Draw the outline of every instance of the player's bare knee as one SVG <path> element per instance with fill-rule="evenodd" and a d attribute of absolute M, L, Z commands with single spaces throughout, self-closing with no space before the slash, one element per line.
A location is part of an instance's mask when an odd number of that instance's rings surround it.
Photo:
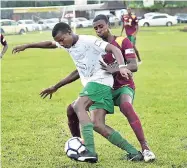
<path fill-rule="evenodd" d="M 94 127 L 94 131 L 95 131 L 101 134 L 104 126 L 104 124 L 100 122 L 100 121 L 96 119 L 92 119 L 91 121 L 92 121 Z"/>
<path fill-rule="evenodd" d="M 87 97 L 80 97 L 74 102 L 73 107 L 74 110 L 77 114 L 78 111 L 82 111 L 84 109 L 85 110 L 89 109 L 88 108 L 92 103 L 92 101 Z"/>
<path fill-rule="evenodd" d="M 128 103 L 132 104 L 132 99 L 130 95 L 126 94 L 122 94 L 120 97 L 120 106 L 124 104 L 124 103 Z"/>

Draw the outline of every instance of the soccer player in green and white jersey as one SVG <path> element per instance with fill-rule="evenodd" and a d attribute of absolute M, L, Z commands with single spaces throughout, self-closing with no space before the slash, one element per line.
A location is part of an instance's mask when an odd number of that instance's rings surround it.
<path fill-rule="evenodd" d="M 94 139 L 93 134 L 93 124 L 90 119 L 87 113 L 87 109 L 93 104 L 95 108 L 95 113 L 99 115 L 99 112 L 103 110 L 107 111 L 109 113 L 113 113 L 114 107 L 112 99 L 112 93 L 113 79 L 112 75 L 105 72 L 100 65 L 100 61 L 104 61 L 101 56 L 107 52 L 111 52 L 114 56 L 119 64 L 119 68 L 120 74 L 124 77 L 128 79 L 131 73 L 125 66 L 123 57 L 121 51 L 116 47 L 106 42 L 99 39 L 94 36 L 84 35 L 78 35 L 74 34 L 68 24 L 64 23 L 57 23 L 53 29 L 52 34 L 53 37 L 56 42 L 48 41 L 38 43 L 28 44 L 16 47 L 13 49 L 13 53 L 19 52 L 24 50 L 28 48 L 55 48 L 59 47 L 67 50 L 71 56 L 75 64 L 81 79 L 81 81 L 84 87 L 82 91 L 79 96 L 75 102 L 73 107 L 78 117 L 81 128 L 82 133 L 87 150 L 78 156 L 72 155 L 71 158 L 79 161 L 92 162 L 97 162 L 97 155 L 95 151 Z M 128 145 L 128 151 L 138 155 L 137 150 L 132 146 L 124 139 L 120 135 L 120 144 L 125 150 Z M 41 96 L 46 96 L 47 93 L 41 92 Z"/>

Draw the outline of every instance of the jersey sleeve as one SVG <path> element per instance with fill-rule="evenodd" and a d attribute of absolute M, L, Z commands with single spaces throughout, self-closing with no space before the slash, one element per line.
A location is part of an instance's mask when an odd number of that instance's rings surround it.
<path fill-rule="evenodd" d="M 123 41 L 122 45 L 122 49 L 124 54 L 123 54 L 125 58 L 125 59 L 132 58 L 136 58 L 135 52 L 133 46 L 133 45 L 128 38 L 125 38 Z"/>
<path fill-rule="evenodd" d="M 53 44 L 55 44 L 57 48 L 64 48 L 57 42 L 53 41 Z"/>
<path fill-rule="evenodd" d="M 136 16 L 137 15 L 132 15 L 133 22 L 137 25 L 138 24 L 138 20 Z"/>
<path fill-rule="evenodd" d="M 3 35 L 1 33 L 1 43 L 4 47 L 5 45 L 6 47 L 7 43 Z"/>
<path fill-rule="evenodd" d="M 94 49 L 100 52 L 105 54 L 106 53 L 106 49 L 105 51 L 107 45 L 109 44 L 109 43 L 102 40 L 94 36 L 91 36 L 87 39 L 89 44 L 94 47 Z"/>
<path fill-rule="evenodd" d="M 63 49 L 69 51 L 67 49 L 62 46 L 57 42 L 56 41 L 52 41 L 53 44 L 56 45 L 57 48 Z"/>

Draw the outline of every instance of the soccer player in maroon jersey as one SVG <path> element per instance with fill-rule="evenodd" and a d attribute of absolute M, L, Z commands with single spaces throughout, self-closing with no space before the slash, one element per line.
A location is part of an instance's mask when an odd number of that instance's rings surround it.
<path fill-rule="evenodd" d="M 125 115 L 135 134 L 142 148 L 142 153 L 146 162 L 150 161 L 155 159 L 155 155 L 149 148 L 146 141 L 140 121 L 136 113 L 133 108 L 132 104 L 134 97 L 135 89 L 135 85 L 133 79 L 124 79 L 119 73 L 119 71 L 116 65 L 116 62 L 112 55 L 113 54 L 107 54 L 103 56 L 104 61 L 109 65 L 107 66 L 102 63 L 103 68 L 108 72 L 113 74 L 114 80 L 113 100 L 115 105 L 119 107 L 121 112 Z M 137 72 L 137 66 L 135 53 L 132 44 L 127 37 L 117 37 L 111 34 L 109 29 L 108 20 L 105 15 L 99 15 L 94 19 L 93 24 L 94 28 L 98 36 L 104 40 L 120 48 L 126 62 L 128 69 L 133 72 Z M 77 116 L 71 104 L 70 104 L 67 109 L 68 123 L 72 136 L 76 136 L 80 137 L 79 121 Z M 51 96 L 55 92 L 61 87 L 78 79 L 79 78 L 74 71 L 67 77 L 61 81 L 57 84 L 57 88 L 55 87 L 48 88 L 43 91 L 45 97 L 49 95 Z"/>
<path fill-rule="evenodd" d="M 133 43 L 134 47 L 134 49 L 136 53 L 138 60 L 139 63 L 141 63 L 141 60 L 140 55 L 135 45 L 136 43 L 136 36 L 138 32 L 138 20 L 136 16 L 137 15 L 132 14 L 131 12 L 131 8 L 127 8 L 127 12 L 129 13 L 124 13 L 122 18 L 123 24 L 122 26 L 121 37 L 123 33 L 124 28 L 126 32 L 126 34 L 129 40 Z"/>
<path fill-rule="evenodd" d="M 8 45 L 3 35 L 1 33 L 0 35 L 1 41 L 1 45 L 3 45 L 3 49 L 0 54 L 0 57 L 1 59 L 6 52 L 8 48 Z"/>

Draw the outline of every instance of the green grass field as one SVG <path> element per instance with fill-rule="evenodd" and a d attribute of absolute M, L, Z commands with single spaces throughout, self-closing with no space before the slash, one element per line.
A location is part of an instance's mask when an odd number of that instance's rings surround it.
<path fill-rule="evenodd" d="M 66 109 L 67 105 L 73 101 L 78 95 L 81 88 L 80 80 L 67 86 L 57 92 L 51 100 L 47 99 L 41 99 L 39 93 L 42 89 L 51 86 L 75 69 L 71 59 L 65 51 L 57 49 L 55 50 L 30 49 L 16 55 L 12 55 L 11 51 L 13 47 L 19 44 L 48 40 L 52 39 L 51 32 L 36 33 L 23 35 L 7 36 L 6 38 L 9 44 L 9 50 L 1 62 L 2 66 L 2 133 L 2 167 L 7 168 L 92 168 L 139 168 L 143 167 L 150 168 L 180 168 L 187 167 L 187 90 L 187 33 L 177 30 L 185 25 L 172 27 L 141 28 L 137 40 L 137 46 L 140 52 L 143 62 L 139 67 L 139 71 L 135 74 L 136 90 L 136 95 L 134 104 L 135 108 L 141 119 L 148 142 L 151 148 L 155 153 L 157 157 L 156 161 L 152 163 L 134 163 L 121 160 L 124 152 L 111 144 L 99 135 L 95 133 L 95 142 L 97 151 L 99 155 L 99 161 L 96 165 L 85 163 L 79 163 L 71 160 L 64 154 L 64 145 L 70 136 L 67 124 Z M 138 148 L 140 149 L 139 145 L 127 121 L 117 108 L 114 115 L 107 116 L 107 123 L 117 130 Z M 77 33 L 84 34 L 95 34 L 92 29 L 79 29 Z M 121 28 L 112 30 L 114 34 L 119 35 Z"/>

